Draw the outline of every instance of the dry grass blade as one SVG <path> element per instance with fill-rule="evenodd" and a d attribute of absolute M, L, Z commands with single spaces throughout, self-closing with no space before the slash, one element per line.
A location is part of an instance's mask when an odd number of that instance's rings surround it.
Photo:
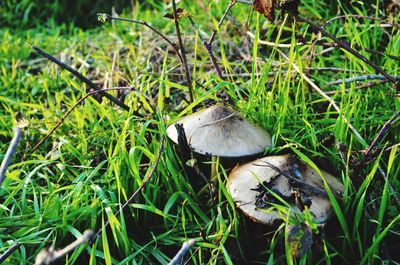
<path fill-rule="evenodd" d="M 361 135 L 354 127 L 349 121 L 346 116 L 342 113 L 340 109 L 333 99 L 330 97 L 320 88 L 305 74 L 301 71 L 299 67 L 293 62 L 292 61 L 292 66 L 298 74 L 300 74 L 305 81 L 316 91 L 331 104 L 338 113 L 356 136 L 363 144 L 366 144 L 366 142 Z M 277 50 L 285 60 L 290 63 L 290 59 L 282 52 L 278 49 Z"/>
<path fill-rule="evenodd" d="M 362 144 L 367 145 L 366 141 L 364 139 L 361 135 L 354 127 L 349 121 L 346 116 L 342 113 L 340 109 L 332 98 L 331 98 L 321 89 L 306 75 L 302 72 L 298 66 L 293 62 L 292 61 L 292 66 L 298 74 L 300 74 L 305 81 L 315 90 L 331 104 L 341 117 L 345 123 L 349 126 L 350 130 L 352 131 Z M 394 196 L 395 199 L 398 206 L 400 206 L 400 199 L 399 199 L 397 194 L 394 190 L 393 186 L 389 184 L 389 187 Z M 277 50 L 285 60 L 290 63 L 290 59 L 281 51 L 278 48 Z M 387 177 L 380 165 L 378 168 L 379 172 L 385 180 L 385 182 Z"/>
<path fill-rule="evenodd" d="M 334 41 L 338 45 L 342 48 L 349 52 L 356 57 L 373 68 L 376 71 L 381 74 L 388 80 L 396 86 L 394 87 L 398 87 L 400 86 L 400 82 L 397 82 L 397 80 L 387 73 L 379 66 L 370 60 L 369 60 L 358 52 L 350 47 L 350 45 L 346 42 L 339 40 L 337 37 L 330 33 L 321 26 L 320 26 L 314 22 L 306 18 L 299 15 L 295 15 L 297 16 L 292 16 L 298 20 L 298 21 L 307 23 L 307 24 L 321 32 L 323 35 L 328 37 Z"/>

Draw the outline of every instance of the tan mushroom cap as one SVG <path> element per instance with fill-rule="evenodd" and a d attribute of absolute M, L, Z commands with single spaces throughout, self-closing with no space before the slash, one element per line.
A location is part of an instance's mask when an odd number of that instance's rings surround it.
<path fill-rule="evenodd" d="M 231 157 L 239 157 L 252 155 L 263 152 L 267 147 L 271 146 L 271 137 L 269 133 L 262 128 L 251 124 L 241 117 L 237 112 L 230 108 L 222 105 L 215 105 L 206 109 L 185 117 L 181 119 L 167 128 L 167 134 L 170 139 L 178 144 L 178 137 L 175 125 L 177 123 L 182 124 L 185 131 L 188 142 L 195 152 L 202 154 L 210 154 L 214 156 Z"/>
<path fill-rule="evenodd" d="M 281 219 L 277 211 L 273 208 L 261 209 L 255 205 L 256 197 L 258 191 L 250 190 L 257 188 L 259 184 L 265 181 L 269 182 L 272 178 L 278 174 L 276 170 L 268 166 L 268 163 L 278 168 L 282 171 L 287 170 L 291 167 L 291 160 L 287 154 L 280 156 L 275 156 L 265 157 L 234 168 L 230 175 L 226 185 L 238 208 L 242 210 L 246 215 L 255 221 L 265 224 L 272 225 L 274 221 Z M 328 219 L 332 211 L 331 203 L 327 197 L 315 195 L 306 196 L 311 200 L 310 212 L 314 215 L 314 219 L 319 223 L 325 223 Z M 301 180 L 305 183 L 324 190 L 323 180 L 316 171 L 307 165 L 301 170 Z M 278 190 L 283 196 L 290 196 L 292 192 L 287 178 L 283 176 L 279 176 L 274 181 L 273 188 Z M 331 189 L 333 193 L 342 193 L 344 189 L 342 183 L 333 176 L 325 171 L 321 170 L 321 172 Z M 291 205 L 295 211 L 300 211 L 296 205 Z"/>

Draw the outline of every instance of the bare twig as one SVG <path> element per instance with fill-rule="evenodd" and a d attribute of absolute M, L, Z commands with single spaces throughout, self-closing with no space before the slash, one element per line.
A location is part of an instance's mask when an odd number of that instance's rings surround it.
<path fill-rule="evenodd" d="M 127 90 L 127 88 L 126 87 L 123 87 L 119 88 L 108 88 L 96 90 L 93 90 L 88 93 L 81 98 L 64 114 L 56 124 L 45 137 L 42 138 L 34 147 L 31 152 L 31 154 L 35 152 L 44 142 L 62 123 L 78 105 L 89 97 L 95 94 L 107 91 L 114 90 Z"/>
<path fill-rule="evenodd" d="M 2 264 L 2 262 L 3 262 L 13 253 L 21 246 L 17 241 L 14 245 L 13 245 L 5 252 L 0 256 L 0 264 Z"/>
<path fill-rule="evenodd" d="M 200 32 L 201 31 L 198 31 L 198 35 L 201 41 L 206 49 L 208 53 L 214 68 L 218 76 L 222 79 L 224 79 L 224 77 L 221 70 L 218 65 L 215 57 L 213 53 L 211 45 L 208 44 L 203 37 Z M 189 16 L 189 20 L 191 23 L 194 29 L 196 30 L 196 25 L 194 21 L 191 16 Z"/>
<path fill-rule="evenodd" d="M 192 83 L 189 68 L 187 63 L 185 51 L 180 31 L 179 18 L 178 20 L 176 5 L 175 0 L 172 0 L 172 3 L 174 15 L 174 19 L 178 40 L 178 41 L 180 49 L 183 62 L 183 65 L 187 81 L 187 85 L 189 89 L 190 102 L 192 103 L 194 101 L 193 94 Z"/>
<path fill-rule="evenodd" d="M 288 173 L 279 169 L 279 168 L 272 164 L 268 162 L 263 162 L 266 164 L 264 165 L 257 165 L 260 166 L 265 166 L 269 167 L 274 170 L 279 174 L 285 177 L 297 187 L 298 187 L 303 190 L 306 194 L 319 196 L 324 197 L 328 197 L 328 195 L 326 191 L 317 187 L 314 186 L 306 183 L 302 181 Z M 334 193 L 335 197 L 339 198 L 341 194 Z"/>
<path fill-rule="evenodd" d="M 369 20 L 383 22 L 390 25 L 391 26 L 399 28 L 399 25 L 394 23 L 390 23 L 384 19 L 373 17 L 360 15 L 354 14 L 345 14 L 347 15 L 342 15 L 334 17 L 328 20 L 324 23 L 326 25 L 334 21 L 334 20 L 341 19 L 355 18 L 359 20 L 363 19 L 364 20 Z"/>
<path fill-rule="evenodd" d="M 96 90 L 100 90 L 100 88 L 89 79 L 81 74 L 77 71 L 68 65 L 60 61 L 54 57 L 39 48 L 35 46 L 32 46 L 32 49 L 52 62 L 55 63 L 64 69 L 65 69 L 71 73 L 79 79 L 85 83 L 91 88 Z M 102 91 L 99 93 L 103 96 L 104 96 L 114 103 L 119 106 L 125 110 L 129 111 L 129 106 L 126 105 L 122 102 L 116 98 L 109 94 L 104 91 Z"/>
<path fill-rule="evenodd" d="M 356 89 L 365 89 L 370 88 L 377 85 L 388 83 L 389 81 L 385 79 L 386 80 L 380 80 L 376 82 L 373 81 L 371 82 L 366 83 L 356 87 Z"/>
<path fill-rule="evenodd" d="M 392 151 L 392 149 L 399 148 L 400 148 L 400 143 L 396 143 L 398 144 L 395 144 L 391 146 L 381 149 L 383 148 L 381 148 L 373 152 L 375 154 L 377 154 L 383 152 L 387 153 L 388 152 Z M 359 150 L 353 152 L 364 154 L 365 156 L 365 154 L 367 150 L 368 149 L 363 149 L 365 150 Z M 370 151 L 370 155 L 372 155 L 371 153 Z"/>
<path fill-rule="evenodd" d="M 13 128 L 14 135 L 8 148 L 6 153 L 0 166 L 0 188 L 5 178 L 7 169 L 11 161 L 12 157 L 16 150 L 19 141 L 22 135 L 21 127 L 17 126 Z"/>
<path fill-rule="evenodd" d="M 357 50 L 363 50 L 371 54 L 373 54 L 381 56 L 385 56 L 394 60 L 400 60 L 400 57 L 395 55 L 386 53 L 372 49 L 364 47 L 361 46 L 357 44 L 353 44 L 354 49 Z M 335 42 L 327 42 L 317 41 L 315 44 L 319 46 L 326 47 L 340 47 L 340 45 Z"/>
<path fill-rule="evenodd" d="M 321 26 L 310 20 L 306 18 L 299 15 L 295 15 L 294 17 L 299 21 L 305 22 L 313 28 L 316 29 L 322 33 L 323 35 L 328 37 L 337 43 L 340 47 L 344 49 L 362 61 L 370 66 L 376 71 L 382 75 L 388 80 L 396 86 L 396 87 L 400 85 L 396 80 L 395 78 L 394 78 L 383 70 L 376 64 L 370 60 L 369 60 L 358 52 L 351 48 L 349 44 L 346 42 L 342 41 L 332 34 L 330 33 Z"/>
<path fill-rule="evenodd" d="M 374 81 L 363 84 L 356 87 L 355 86 L 355 90 L 358 90 L 367 89 L 377 85 L 384 84 L 389 82 L 389 80 L 385 79 L 382 80 Z M 326 91 L 325 93 L 328 95 L 332 95 L 344 92 L 349 92 L 350 90 L 351 89 L 347 89 L 343 90 L 338 90 Z M 395 94 L 391 95 L 394 96 L 395 96 Z"/>
<path fill-rule="evenodd" d="M 337 105 L 335 101 L 331 98 L 320 88 L 305 74 L 304 74 L 294 62 L 292 62 L 292 66 L 296 71 L 297 73 L 301 75 L 304 80 L 315 90 L 331 104 L 334 108 L 341 116 L 343 120 L 349 127 L 360 141 L 365 145 L 366 143 L 362 136 L 361 135 L 353 126 L 349 121 L 346 116 L 342 113 L 340 109 Z M 289 58 L 282 52 L 278 49 L 277 50 L 281 55 L 283 57 L 289 62 L 291 62 Z"/>
<path fill-rule="evenodd" d="M 325 42 L 317 41 L 312 43 L 298 42 L 295 44 L 296 46 L 309 45 L 315 45 L 325 47 L 334 47 L 332 48 L 340 47 L 340 45 L 335 42 Z M 376 54 L 382 56 L 386 56 L 394 60 L 399 60 L 400 58 L 399 56 L 397 56 L 390 54 L 385 53 L 371 49 L 362 47 L 358 45 L 354 45 L 355 49 L 362 49 L 369 53 L 374 54 Z M 264 45 L 274 47 L 285 48 L 289 48 L 293 45 L 289 43 L 277 43 L 268 41 L 260 40 L 259 39 L 258 43 Z M 254 39 L 255 37 L 253 33 L 247 30 L 247 34 L 250 38 Z"/>
<path fill-rule="evenodd" d="M 371 144 L 370 144 L 365 153 L 365 156 L 368 156 L 372 150 L 382 138 L 387 131 L 397 122 L 399 117 L 400 117 L 400 111 L 399 111 L 393 115 L 383 126 L 379 133 L 376 136 Z"/>
<path fill-rule="evenodd" d="M 326 83 L 326 86 L 339 85 L 343 83 L 348 83 L 360 81 L 369 80 L 386 80 L 386 77 L 382 75 L 361 75 L 363 76 L 358 76 L 344 79 L 340 79 L 336 80 Z M 392 75 L 392 78 L 396 80 L 400 80 L 400 76 L 396 75 Z"/>
<path fill-rule="evenodd" d="M 220 20 L 218 24 L 218 27 L 219 29 L 232 7 L 236 4 L 237 0 L 231 0 L 223 15 Z M 209 40 L 208 45 L 211 46 L 215 38 L 217 31 L 217 29 L 214 29 L 212 34 Z"/>
<path fill-rule="evenodd" d="M 162 154 L 164 143 L 164 136 L 161 136 L 160 143 L 160 145 L 157 153 L 157 157 L 149 174 L 147 177 L 139 187 L 130 197 L 121 207 L 115 214 L 115 217 L 118 217 L 121 213 L 134 199 L 148 184 L 152 178 L 155 173 Z M 108 219 L 107 221 L 92 237 L 89 243 L 93 243 L 96 238 L 100 235 L 103 230 L 109 226 L 110 222 Z"/>
<path fill-rule="evenodd" d="M 191 239 L 185 242 L 184 242 L 181 248 L 177 254 L 174 257 L 168 264 L 169 265 L 176 265 L 181 264 L 181 262 L 183 258 L 190 249 L 194 246 L 196 242 L 195 239 Z"/>
<path fill-rule="evenodd" d="M 76 248 L 85 243 L 89 241 L 93 234 L 93 230 L 86 230 L 84 233 L 73 242 L 62 249 L 60 250 L 56 250 L 52 247 L 48 249 L 42 249 L 36 257 L 35 261 L 35 265 L 48 265 L 56 261 L 75 249 Z"/>
<path fill-rule="evenodd" d="M 321 89 L 309 78 L 304 74 L 294 62 L 292 62 L 292 66 L 313 89 L 315 90 L 330 103 L 342 118 L 344 122 L 348 125 L 350 129 L 356 136 L 361 143 L 365 146 L 367 145 L 366 141 L 364 139 L 361 135 L 353 126 L 349 121 L 346 116 L 342 113 L 340 109 L 336 104 L 334 100 L 332 99 Z M 395 195 L 393 187 L 389 182 L 389 188 L 391 192 L 393 192 L 397 205 L 400 206 L 400 200 L 396 194 Z M 387 177 L 381 166 L 378 166 L 378 170 L 386 182 Z M 277 50 L 281 55 L 283 57 L 289 62 L 290 62 L 290 60 L 283 52 L 278 49 Z"/>
<path fill-rule="evenodd" d="M 172 46 L 172 47 L 175 51 L 181 62 L 182 63 L 183 63 L 183 59 L 179 51 L 177 46 L 163 34 L 158 30 L 146 22 L 144 21 L 139 21 L 131 19 L 114 17 L 107 14 L 101 13 L 98 14 L 98 15 L 106 18 L 107 19 L 121 21 L 123 21 L 138 24 L 142 25 L 148 28 L 165 40 L 168 44 Z"/>

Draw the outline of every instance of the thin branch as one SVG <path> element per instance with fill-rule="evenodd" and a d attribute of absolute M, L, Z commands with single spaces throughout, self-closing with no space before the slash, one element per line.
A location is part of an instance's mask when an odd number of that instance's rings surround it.
<path fill-rule="evenodd" d="M 344 122 L 348 125 L 351 130 L 356 136 L 363 145 L 367 145 L 366 141 L 364 139 L 361 135 L 353 126 L 348 120 L 346 116 L 342 113 L 340 109 L 336 104 L 334 100 L 332 99 L 321 89 L 309 78 L 304 73 L 300 71 L 299 67 L 293 62 L 292 61 L 292 66 L 313 89 L 314 89 L 331 104 L 342 118 Z M 394 191 L 394 190 L 393 186 L 389 183 L 389 187 L 390 191 L 394 194 L 394 197 L 398 206 L 400 206 L 400 200 Z M 380 173 L 386 182 L 387 178 L 387 177 L 381 166 L 379 164 L 378 169 L 379 173 Z M 289 62 L 290 62 L 290 60 L 283 52 L 278 49 L 277 50 L 281 55 L 283 57 Z"/>
<path fill-rule="evenodd" d="M 211 46 L 215 38 L 217 31 L 220 27 L 233 6 L 234 6 L 237 1 L 238 0 L 231 0 L 228 6 L 220 20 L 218 24 L 218 25 L 217 29 L 214 29 L 212 34 L 208 43 L 209 46 Z"/>
<path fill-rule="evenodd" d="M 372 143 L 370 144 L 365 153 L 365 156 L 368 156 L 372 150 L 383 137 L 386 132 L 397 122 L 399 117 L 400 117 L 400 111 L 399 111 L 393 115 L 382 127 L 382 128 L 378 134 L 376 136 Z"/>
<path fill-rule="evenodd" d="M 342 41 L 332 34 L 330 33 L 321 26 L 310 20 L 306 18 L 296 14 L 295 18 L 299 21 L 305 22 L 313 28 L 316 29 L 322 33 L 323 35 L 328 37 L 337 43 L 340 47 L 344 49 L 362 61 L 370 66 L 376 71 L 382 75 L 388 80 L 396 86 L 400 86 L 400 83 L 396 82 L 396 79 L 394 78 L 383 70 L 376 64 L 373 62 L 369 60 L 358 52 L 351 48 L 349 44 L 346 42 Z"/>
<path fill-rule="evenodd" d="M 334 21 L 334 20 L 341 19 L 355 18 L 359 20 L 364 19 L 362 20 L 367 20 L 383 22 L 392 26 L 395 27 L 399 28 L 399 25 L 394 23 L 390 23 L 384 19 L 373 17 L 360 15 L 352 14 L 345 14 L 347 15 L 342 15 L 334 17 L 328 20 L 323 24 L 326 25 Z"/>
<path fill-rule="evenodd" d="M 181 248 L 171 261 L 167 264 L 170 265 L 177 265 L 181 264 L 181 262 L 183 258 L 190 249 L 194 246 L 196 242 L 195 239 L 191 239 L 185 242 L 184 242 Z"/>
<path fill-rule="evenodd" d="M 85 83 L 91 88 L 96 90 L 100 90 L 100 88 L 90 80 L 68 65 L 60 61 L 54 57 L 37 47 L 32 45 L 32 49 L 52 62 L 58 65 L 71 73 L 79 79 Z M 100 92 L 101 95 L 106 97 L 107 98 L 115 104 L 119 106 L 125 110 L 129 111 L 130 108 L 122 102 L 113 96 L 103 91 Z"/>
<path fill-rule="evenodd" d="M 386 79 L 382 80 L 380 80 L 377 82 L 374 81 L 366 83 L 367 84 L 358 85 L 360 86 L 355 87 L 355 90 L 359 90 L 366 89 L 379 85 L 384 84 L 390 82 Z M 347 89 L 343 90 L 338 90 L 326 91 L 325 93 L 328 95 L 332 95 L 344 92 L 349 92 L 350 90 L 351 89 Z M 394 95 L 391 96 L 395 96 L 395 93 Z"/>
<path fill-rule="evenodd" d="M 6 176 L 6 172 L 9 165 L 11 161 L 12 157 L 15 152 L 20 139 L 21 139 L 22 134 L 21 127 L 17 126 L 13 128 L 14 135 L 12 140 L 11 141 L 6 153 L 0 166 L 0 188 Z"/>
<path fill-rule="evenodd" d="M 146 22 L 144 21 L 139 21 L 131 19 L 114 17 L 107 14 L 101 13 L 97 14 L 101 17 L 103 17 L 106 19 L 121 21 L 123 21 L 137 24 L 142 25 L 148 28 L 165 40 L 168 44 L 172 46 L 172 47 L 176 52 L 177 56 L 178 56 L 181 63 L 183 63 L 183 59 L 176 45 L 163 34 L 158 30 Z"/>
<path fill-rule="evenodd" d="M 294 62 L 292 62 L 292 66 L 298 74 L 300 74 L 305 81 L 315 90 L 324 98 L 329 102 L 342 118 L 344 122 L 348 125 L 351 130 L 362 143 L 366 145 L 365 141 L 361 135 L 353 126 L 349 121 L 346 116 L 342 113 L 340 109 L 337 105 L 335 101 L 331 98 L 320 88 L 305 74 L 304 74 Z M 281 55 L 283 57 L 289 62 L 291 62 L 290 59 L 282 52 L 278 49 L 277 50 Z"/>
<path fill-rule="evenodd" d="M 14 245 L 13 245 L 5 252 L 0 256 L 0 264 L 2 264 L 2 262 L 3 262 L 13 253 L 21 246 L 17 241 Z"/>
<path fill-rule="evenodd" d="M 392 54 L 388 54 L 383 52 L 374 50 L 369 48 L 363 47 L 357 44 L 353 44 L 354 50 L 363 50 L 368 53 L 377 55 L 381 56 L 385 56 L 391 59 L 396 60 L 400 60 L 400 57 Z M 326 42 L 318 41 L 314 44 L 316 45 L 324 47 L 340 47 L 340 45 L 335 42 Z"/>
<path fill-rule="evenodd" d="M 191 16 L 189 16 L 189 20 L 191 23 L 194 29 L 198 31 L 198 35 L 201 41 L 206 49 L 208 53 L 214 68 L 218 76 L 222 79 L 224 79 L 224 77 L 221 70 L 218 65 L 216 61 L 216 59 L 212 51 L 212 46 L 207 43 L 201 34 L 200 31 L 197 30 L 195 22 L 194 21 Z"/>
<path fill-rule="evenodd" d="M 322 189 L 306 183 L 302 181 L 297 178 L 292 176 L 286 172 L 279 169 L 279 168 L 272 164 L 268 162 L 263 162 L 266 164 L 264 165 L 260 165 L 256 164 L 254 165 L 261 166 L 265 166 L 269 167 L 274 170 L 279 174 L 285 177 L 291 182 L 292 182 L 294 186 L 298 187 L 303 190 L 306 194 L 324 197 L 327 199 L 328 195 L 326 191 Z M 341 195 L 336 192 L 334 193 L 335 197 L 339 198 L 340 196 Z"/>
<path fill-rule="evenodd" d="M 355 89 L 359 90 L 363 89 L 367 89 L 372 87 L 378 85 L 384 84 L 389 82 L 389 81 L 385 79 L 386 80 L 380 80 L 377 82 L 369 82 L 356 87 Z"/>
<path fill-rule="evenodd" d="M 369 53 L 374 54 L 376 54 L 382 56 L 386 56 L 394 60 L 400 60 L 400 57 L 391 54 L 387 54 L 382 52 L 367 48 L 364 48 L 358 45 L 354 45 L 355 49 L 364 50 Z M 312 43 L 313 44 L 302 42 L 298 42 L 295 44 L 296 46 L 315 45 L 325 47 L 331 47 L 336 48 L 341 46 L 336 43 L 337 42 L 323 42 L 319 41 Z M 262 40 L 258 40 L 258 43 L 264 45 L 274 47 L 285 48 L 289 48 L 293 45 L 289 43 L 278 43 L 267 41 Z M 247 34 L 250 38 L 254 39 L 255 37 L 253 33 L 247 30 Z"/>
<path fill-rule="evenodd" d="M 121 213 L 134 199 L 148 184 L 156 171 L 158 164 L 160 160 L 162 151 L 163 151 L 164 141 L 164 137 L 162 134 L 160 141 L 160 145 L 157 153 L 157 157 L 150 172 L 148 176 L 139 187 L 130 197 L 115 214 L 115 217 L 118 217 Z M 110 221 L 108 219 L 107 221 L 93 236 L 90 243 L 93 243 L 96 238 L 100 235 L 102 231 L 110 225 Z"/>
<path fill-rule="evenodd" d="M 391 146 L 384 148 L 375 149 L 369 153 L 367 157 L 364 157 L 364 160 L 362 161 L 363 165 L 365 165 L 369 164 L 377 158 L 380 154 L 385 153 L 391 152 L 394 149 L 400 148 L 400 143 L 398 143 Z M 364 150 L 354 150 L 353 153 L 358 153 L 364 155 L 366 154 L 367 149 L 362 149 Z"/>
<path fill-rule="evenodd" d="M 187 81 L 187 85 L 189 89 L 190 102 L 193 103 L 194 100 L 193 95 L 192 83 L 189 68 L 187 63 L 185 51 L 180 31 L 179 18 L 178 20 L 176 5 L 175 0 L 172 0 L 172 3 L 174 15 L 174 19 L 178 41 L 183 61 L 183 65 Z"/>
<path fill-rule="evenodd" d="M 385 76 L 381 75 L 361 75 L 363 76 L 358 76 L 344 79 L 340 79 L 329 82 L 325 84 L 326 86 L 339 85 L 343 83 L 348 83 L 360 81 L 369 80 L 387 80 Z M 400 80 L 400 76 L 396 75 L 392 75 L 392 78 L 396 80 Z"/>
<path fill-rule="evenodd" d="M 93 234 L 93 230 L 86 230 L 83 234 L 70 244 L 60 250 L 56 250 L 52 247 L 48 249 L 42 249 L 36 257 L 35 261 L 35 265 L 48 265 L 56 261 L 75 249 L 81 245 L 89 241 Z"/>
<path fill-rule="evenodd" d="M 127 90 L 126 86 L 121 88 L 108 88 L 96 90 L 93 90 L 88 93 L 82 97 L 65 113 L 56 124 L 45 137 L 42 138 L 34 147 L 31 152 L 31 154 L 35 152 L 47 139 L 62 123 L 78 105 L 89 97 L 95 94 L 100 93 L 107 91 L 114 90 Z"/>

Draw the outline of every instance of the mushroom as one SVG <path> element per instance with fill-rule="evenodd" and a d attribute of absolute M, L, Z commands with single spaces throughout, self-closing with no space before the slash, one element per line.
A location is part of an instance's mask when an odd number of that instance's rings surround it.
<path fill-rule="evenodd" d="M 308 206 L 310 213 L 314 216 L 314 220 L 321 224 L 325 223 L 329 218 L 332 211 L 331 203 L 324 188 L 323 180 L 314 169 L 309 166 L 304 164 L 300 159 L 291 155 L 280 155 L 261 158 L 233 169 L 229 176 L 226 186 L 239 209 L 252 220 L 265 224 L 271 225 L 282 217 L 272 205 L 274 203 L 280 204 L 280 198 L 285 200 L 295 212 L 303 211 Z M 338 196 L 343 193 L 344 188 L 341 182 L 333 176 L 325 171 L 320 170 L 334 195 Z"/>
<path fill-rule="evenodd" d="M 214 180 L 216 176 L 216 163 L 217 157 L 221 157 L 228 158 L 224 160 L 226 166 L 227 165 L 238 162 L 238 157 L 249 157 L 262 152 L 271 145 L 271 137 L 269 133 L 262 128 L 254 125 L 245 120 L 240 114 L 229 107 L 222 105 L 214 105 L 204 110 L 202 110 L 181 119 L 167 128 L 167 135 L 172 141 L 178 144 L 178 132 L 174 125 L 178 124 L 182 125 L 189 145 L 194 152 L 203 155 L 212 155 L 211 172 L 211 180 Z M 234 160 L 229 158 L 235 158 Z"/>
<path fill-rule="evenodd" d="M 271 146 L 271 137 L 269 133 L 262 128 L 251 124 L 238 114 L 239 113 L 228 107 L 223 105 L 215 105 L 206 109 L 185 117 L 175 122 L 182 124 L 189 144 L 194 152 L 205 155 L 209 154 L 213 156 L 230 157 L 241 157 L 254 155 L 263 152 L 267 147 Z M 175 128 L 175 123 L 167 127 L 167 135 L 173 142 L 178 143 L 178 134 Z"/>

